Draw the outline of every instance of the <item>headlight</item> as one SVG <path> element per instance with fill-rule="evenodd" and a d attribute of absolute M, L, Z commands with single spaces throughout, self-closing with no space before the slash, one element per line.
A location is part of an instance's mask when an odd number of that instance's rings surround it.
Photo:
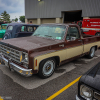
<path fill-rule="evenodd" d="M 84 85 L 81 85 L 80 90 L 80 95 L 87 100 L 91 100 L 91 99 L 93 95 L 93 91 L 91 89 Z"/>
<path fill-rule="evenodd" d="M 28 61 L 28 56 L 29 55 L 25 54 L 25 61 L 29 62 Z"/>
<path fill-rule="evenodd" d="M 22 53 L 22 62 L 27 63 L 28 63 L 28 54 L 26 53 Z"/>

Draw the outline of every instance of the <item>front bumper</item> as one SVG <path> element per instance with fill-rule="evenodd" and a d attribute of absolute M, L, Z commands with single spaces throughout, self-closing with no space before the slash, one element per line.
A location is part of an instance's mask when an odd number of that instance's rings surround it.
<path fill-rule="evenodd" d="M 5 58 L 4 57 L 1 53 L 0 55 L 0 61 L 2 62 L 3 61 L 5 65 L 6 66 L 11 70 L 13 70 L 17 72 L 22 75 L 27 77 L 32 76 L 32 69 L 27 69 L 23 68 L 16 64 L 12 62 L 10 62 L 12 61 Z"/>
<path fill-rule="evenodd" d="M 81 98 L 76 95 L 76 100 L 85 100 Z"/>

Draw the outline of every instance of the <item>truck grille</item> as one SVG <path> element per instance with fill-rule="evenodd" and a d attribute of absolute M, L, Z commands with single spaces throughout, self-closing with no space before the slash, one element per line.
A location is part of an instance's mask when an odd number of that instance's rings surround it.
<path fill-rule="evenodd" d="M 12 48 L 8 47 L 4 45 L 1 45 L 0 43 L 0 50 L 1 52 L 4 56 L 17 62 L 20 63 L 20 58 L 21 52 Z"/>
<path fill-rule="evenodd" d="M 100 100 L 100 94 L 96 92 L 94 92 L 94 97 L 98 100 Z"/>

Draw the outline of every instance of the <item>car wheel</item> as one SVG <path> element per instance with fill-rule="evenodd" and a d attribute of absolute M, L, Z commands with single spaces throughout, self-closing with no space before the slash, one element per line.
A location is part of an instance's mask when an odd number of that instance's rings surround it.
<path fill-rule="evenodd" d="M 7 39 L 8 36 L 6 34 L 3 38 L 3 40 Z"/>
<path fill-rule="evenodd" d="M 100 36 L 100 32 L 98 32 L 97 31 L 96 36 Z"/>
<path fill-rule="evenodd" d="M 53 59 L 48 59 L 44 60 L 40 63 L 38 75 L 40 75 L 38 76 L 44 79 L 49 77 L 53 74 L 55 69 L 56 63 L 55 59 L 51 58 Z"/>
<path fill-rule="evenodd" d="M 90 50 L 88 57 L 89 58 L 93 58 L 95 54 L 95 47 L 92 47 Z"/>

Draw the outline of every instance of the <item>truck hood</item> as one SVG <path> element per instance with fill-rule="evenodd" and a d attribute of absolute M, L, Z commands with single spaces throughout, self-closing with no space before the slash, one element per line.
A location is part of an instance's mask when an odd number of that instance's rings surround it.
<path fill-rule="evenodd" d="M 99 63 L 91 69 L 85 74 L 83 75 L 80 81 L 85 84 L 99 91 L 100 91 L 100 63 Z"/>
<path fill-rule="evenodd" d="M 16 38 L 12 39 L 2 40 L 1 43 L 5 43 L 9 45 L 11 45 L 15 47 L 17 47 L 21 49 L 27 50 L 28 51 L 33 50 L 39 48 L 48 46 L 60 43 L 62 41 L 60 40 L 55 40 L 47 38 L 45 38 L 34 36 L 30 36 L 30 37 Z"/>

